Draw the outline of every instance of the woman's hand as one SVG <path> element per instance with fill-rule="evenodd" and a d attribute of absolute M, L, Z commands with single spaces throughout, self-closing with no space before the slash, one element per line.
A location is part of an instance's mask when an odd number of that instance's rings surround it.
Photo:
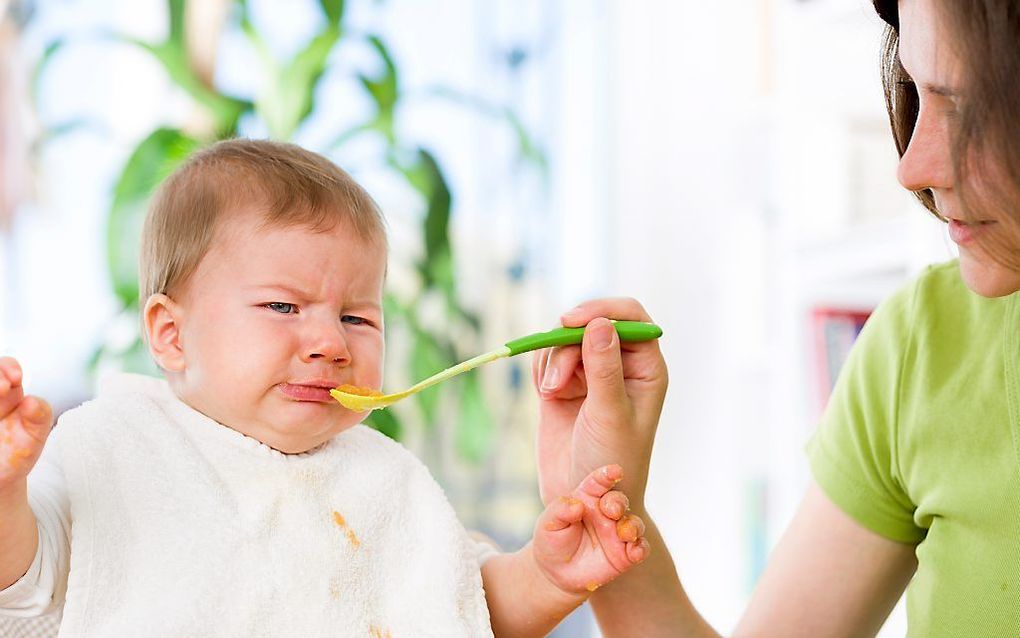
<path fill-rule="evenodd" d="M 533 362 L 533 381 L 539 392 L 540 404 L 538 455 L 540 490 L 543 503 L 548 504 L 552 498 L 568 493 L 596 468 L 612 463 L 627 467 L 629 473 L 619 488 L 627 493 L 635 510 L 642 513 L 652 446 L 668 382 L 666 367 L 657 341 L 621 343 L 609 319 L 651 322 L 651 318 L 640 304 L 632 299 L 602 299 L 586 302 L 561 316 L 564 327 L 587 326 L 582 346 L 570 346 L 539 351 Z"/>

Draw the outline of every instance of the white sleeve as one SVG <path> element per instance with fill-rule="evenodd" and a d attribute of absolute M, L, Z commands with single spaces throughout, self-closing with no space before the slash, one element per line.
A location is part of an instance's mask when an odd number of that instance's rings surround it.
<path fill-rule="evenodd" d="M 472 552 L 479 567 L 483 566 L 488 560 L 495 556 L 500 554 L 501 550 L 497 543 L 492 538 L 477 530 L 469 530 L 468 533 L 470 539 Z"/>
<path fill-rule="evenodd" d="M 24 617 L 37 616 L 59 609 L 63 604 L 68 580 L 70 553 L 70 502 L 64 472 L 56 460 L 57 454 L 47 449 L 29 476 L 29 503 L 37 519 L 39 536 L 38 550 L 31 566 L 23 577 L 9 587 L 0 592 L 0 615 Z"/>

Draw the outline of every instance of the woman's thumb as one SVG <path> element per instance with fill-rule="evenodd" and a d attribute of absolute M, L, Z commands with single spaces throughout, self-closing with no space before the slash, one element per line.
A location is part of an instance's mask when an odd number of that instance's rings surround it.
<path fill-rule="evenodd" d="M 587 385 L 586 411 L 590 414 L 595 410 L 594 416 L 600 420 L 612 416 L 612 412 L 625 410 L 627 398 L 625 389 L 619 338 L 611 321 L 604 318 L 596 318 L 587 324 L 582 345 L 582 358 Z"/>

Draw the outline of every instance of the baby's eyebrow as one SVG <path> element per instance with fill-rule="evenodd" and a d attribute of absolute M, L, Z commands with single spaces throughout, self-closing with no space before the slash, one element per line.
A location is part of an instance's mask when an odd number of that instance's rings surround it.
<path fill-rule="evenodd" d="M 295 296 L 307 298 L 309 295 L 307 291 L 288 285 L 282 284 L 260 284 L 245 286 L 242 288 L 247 291 L 280 291 Z"/>
<path fill-rule="evenodd" d="M 310 300 L 315 297 L 309 292 L 293 286 L 285 284 L 256 284 L 242 287 L 244 291 L 267 292 L 282 292 L 298 299 Z M 371 298 L 363 299 L 351 299 L 347 302 L 351 307 L 366 308 L 381 311 L 383 306 L 377 299 Z"/>

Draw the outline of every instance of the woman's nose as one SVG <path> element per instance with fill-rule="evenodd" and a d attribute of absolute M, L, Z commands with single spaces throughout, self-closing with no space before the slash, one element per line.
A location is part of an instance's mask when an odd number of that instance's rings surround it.
<path fill-rule="evenodd" d="M 950 189 L 953 185 L 953 166 L 951 154 L 952 141 L 950 138 L 948 124 L 929 109 L 922 105 L 909 144 L 898 165 L 897 176 L 898 180 L 903 187 L 911 191 L 920 191 L 928 189 L 939 190 Z"/>
<path fill-rule="evenodd" d="M 348 364 L 351 359 L 342 324 L 337 320 L 328 325 L 318 324 L 307 340 L 303 358 L 307 362 L 319 360 L 324 360 L 334 363 Z"/>

